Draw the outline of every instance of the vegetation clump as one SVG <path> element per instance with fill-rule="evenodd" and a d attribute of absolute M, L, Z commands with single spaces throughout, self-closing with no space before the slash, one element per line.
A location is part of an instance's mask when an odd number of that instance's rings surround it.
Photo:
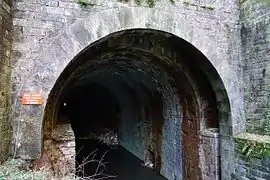
<path fill-rule="evenodd" d="M 214 6 L 208 5 L 204 5 L 200 7 L 207 10 L 214 10 L 216 8 Z"/>
<path fill-rule="evenodd" d="M 234 139 L 236 143 L 237 152 L 241 154 L 245 157 L 245 160 L 248 160 L 252 158 L 257 158 L 270 157 L 270 136 L 265 136 L 254 134 L 247 133 L 243 133 L 235 137 Z"/>
<path fill-rule="evenodd" d="M 87 179 L 91 180 L 108 179 L 112 179 L 117 177 L 117 175 L 106 174 L 107 164 L 108 162 L 105 161 L 105 157 L 108 152 L 107 150 L 100 159 L 95 159 L 97 151 L 95 150 L 82 160 L 82 162 L 76 169 L 76 171 L 82 174 L 85 174 L 85 165 L 93 163 L 97 164 L 95 171 L 92 175 L 80 177 L 76 176 L 74 172 L 68 171 L 67 173 L 57 176 L 52 167 L 48 167 L 48 165 L 41 166 L 36 169 L 34 163 L 30 161 L 26 161 L 18 159 L 11 159 L 6 162 L 0 166 L 0 180 L 60 180 L 58 179 L 67 180 L 82 180 Z M 64 162 L 65 164 L 68 162 Z"/>
<path fill-rule="evenodd" d="M 198 7 L 208 10 L 213 10 L 216 8 L 212 5 L 198 5 Z M 183 4 L 187 6 L 191 4 L 190 0 L 184 0 Z"/>
<path fill-rule="evenodd" d="M 246 2 L 257 3 L 261 3 L 270 4 L 270 0 L 240 0 L 238 1 L 240 5 L 241 4 L 242 4 Z"/>
<path fill-rule="evenodd" d="M 81 6 L 86 7 L 90 5 L 92 5 L 90 1 L 91 0 L 77 0 L 76 2 L 81 5 Z"/>
<path fill-rule="evenodd" d="M 151 8 L 155 6 L 158 0 L 134 0 L 137 5 L 142 5 L 144 1 L 145 1 L 147 5 Z M 84 7 L 86 7 L 90 5 L 92 6 L 93 4 L 92 5 L 91 0 L 76 0 L 76 2 Z M 125 3 L 130 2 L 130 0 L 118 0 L 121 2 Z M 175 2 L 175 0 L 169 0 L 171 4 L 174 4 Z"/>
<path fill-rule="evenodd" d="M 38 171 L 32 170 L 28 167 L 27 163 L 25 163 L 21 161 L 14 159 L 12 159 L 0 166 L 0 180 L 8 179 L 13 180 L 27 180 L 31 179 L 34 180 L 44 180 L 51 176 L 51 173 L 45 168 L 41 170 Z"/>
<path fill-rule="evenodd" d="M 190 4 L 190 0 L 184 0 L 184 2 L 182 2 L 186 5 L 189 5 Z"/>

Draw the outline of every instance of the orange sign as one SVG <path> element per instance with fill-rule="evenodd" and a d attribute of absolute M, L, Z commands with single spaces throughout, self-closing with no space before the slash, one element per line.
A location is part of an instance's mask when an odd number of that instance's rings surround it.
<path fill-rule="evenodd" d="M 27 105 L 41 105 L 42 103 L 42 96 L 41 94 L 33 93 L 34 94 L 26 93 L 28 94 L 23 94 L 22 99 L 22 104 Z"/>

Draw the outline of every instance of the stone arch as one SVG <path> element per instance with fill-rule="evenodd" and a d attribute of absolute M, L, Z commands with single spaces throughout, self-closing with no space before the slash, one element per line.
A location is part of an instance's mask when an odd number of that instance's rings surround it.
<path fill-rule="evenodd" d="M 128 30 L 119 33 L 118 31 L 126 29 L 139 28 L 146 28 L 147 23 L 152 21 L 150 28 L 157 33 L 166 34 L 167 38 L 178 36 L 182 38 L 181 42 L 187 46 L 192 48 L 197 47 L 201 51 L 198 55 L 207 59 L 207 63 L 196 61 L 196 54 L 193 58 L 195 59 L 192 63 L 201 69 L 207 78 L 214 92 L 217 101 L 217 105 L 219 112 L 219 122 L 221 129 L 220 133 L 224 140 L 221 144 L 221 148 L 226 150 L 232 147 L 227 147 L 226 142 L 230 142 L 230 138 L 233 133 L 233 129 L 232 125 L 235 120 L 231 118 L 231 111 L 236 114 L 240 111 L 234 107 L 236 106 L 230 103 L 235 97 L 231 96 L 234 91 L 230 84 L 229 72 L 221 70 L 229 65 L 225 61 L 221 61 L 220 56 L 211 50 L 216 48 L 215 44 L 208 43 L 212 40 L 206 33 L 199 30 L 199 27 L 195 27 L 181 18 L 177 19 L 170 13 L 159 10 L 147 10 L 149 14 L 147 18 L 141 21 L 137 21 L 135 17 L 130 17 L 130 22 L 123 18 L 125 13 L 133 12 L 130 14 L 140 13 L 140 11 L 145 9 L 121 8 L 117 9 L 112 9 L 95 14 L 89 18 L 80 20 L 70 27 L 64 30 L 51 44 L 48 48 L 42 52 L 40 56 L 36 58 L 34 62 L 30 62 L 31 68 L 29 76 L 21 77 L 23 81 L 22 85 L 25 91 L 43 91 L 46 103 L 49 92 L 53 89 L 54 84 L 62 83 L 61 80 L 56 81 L 59 76 L 64 76 L 69 73 L 67 69 L 71 66 L 69 62 L 76 55 L 75 59 L 87 52 L 87 47 L 82 52 L 81 49 L 98 39 L 103 38 L 97 43 L 101 43 L 110 37 L 116 35 L 111 33 L 125 34 Z M 57 94 L 51 92 L 45 109 L 51 109 L 50 113 L 54 111 L 54 106 L 50 103 L 50 99 L 58 98 Z M 40 121 L 46 111 L 42 108 L 37 115 L 26 115 L 33 117 L 39 117 Z M 169 26 L 180 26 L 178 33 Z M 38 157 L 42 151 L 37 150 L 33 157 Z M 191 29 L 192 33 L 190 34 L 184 32 L 183 29 Z M 201 106 L 200 102 L 194 102 L 197 106 Z M 38 125 L 37 131 L 42 129 L 42 126 Z M 89 46 L 95 46 L 97 42 Z M 225 86 L 229 90 L 227 94 Z M 39 137 L 39 131 L 35 134 Z M 83 36 L 78 36 L 79 32 Z M 25 111 L 22 107 L 20 111 Z M 162 15 L 155 16 L 157 13 Z M 50 122 L 45 119 L 44 122 Z M 150 32 L 152 30 L 144 30 Z M 34 89 L 31 85 L 35 85 Z M 46 118 L 50 117 L 45 115 Z M 56 85 L 55 87 L 61 87 Z"/>
<path fill-rule="evenodd" d="M 200 151 L 200 140 L 199 133 L 205 129 L 201 123 L 202 116 L 212 119 L 207 115 L 204 110 L 203 104 L 205 100 L 211 103 L 205 91 L 213 90 L 214 100 L 209 108 L 223 107 L 228 111 L 218 110 L 214 118 L 218 118 L 220 122 L 226 123 L 229 117 L 229 104 L 226 95 L 226 91 L 218 74 L 206 57 L 190 44 L 184 40 L 177 37 L 171 34 L 161 31 L 145 29 L 132 29 L 113 33 L 90 45 L 78 54 L 67 66 L 61 74 L 49 95 L 44 117 L 45 117 L 44 132 L 45 139 L 49 139 L 56 123 L 54 122 L 61 96 L 74 82 L 78 81 L 91 71 L 95 72 L 97 70 L 107 63 L 112 67 L 111 60 L 114 64 L 121 63 L 116 60 L 123 56 L 123 59 L 138 62 L 135 66 L 141 68 L 147 73 L 147 69 L 155 68 L 148 65 L 143 65 L 144 62 L 153 61 L 153 66 L 157 66 L 156 72 L 160 71 L 166 74 L 168 82 L 159 82 L 166 84 L 160 86 L 160 89 L 171 86 L 177 89 L 176 95 L 171 91 L 172 100 L 178 101 L 177 97 L 182 99 L 178 106 L 180 112 L 183 111 L 183 114 L 177 112 L 173 118 L 179 117 L 183 118 L 181 123 L 183 135 L 182 139 L 183 146 L 182 153 L 187 157 L 183 161 L 183 171 L 176 175 L 177 178 L 181 174 L 186 179 L 199 179 L 203 176 L 201 170 L 195 167 L 200 167 Z M 162 74 L 151 74 L 158 80 L 163 78 L 158 78 Z M 165 167 L 162 172 L 169 178 L 173 178 L 168 175 Z M 160 90 L 162 95 L 167 94 L 166 89 Z M 212 78 L 207 78 L 210 73 Z M 215 83 L 210 81 L 215 78 Z M 127 69 L 132 68 L 127 65 Z M 177 49 L 181 46 L 181 50 Z"/>

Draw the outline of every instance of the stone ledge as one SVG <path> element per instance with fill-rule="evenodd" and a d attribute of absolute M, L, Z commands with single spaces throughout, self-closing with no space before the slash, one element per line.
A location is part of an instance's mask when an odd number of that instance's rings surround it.
<path fill-rule="evenodd" d="M 239 155 L 237 156 L 241 158 L 241 157 L 246 159 L 247 160 L 251 158 L 258 158 L 260 159 L 264 157 L 270 157 L 270 136 L 262 135 L 247 133 L 242 133 L 235 136 L 234 139 L 236 146 L 235 153 Z"/>
<path fill-rule="evenodd" d="M 243 133 L 239 134 L 235 136 L 234 137 L 235 140 L 251 141 L 253 141 L 259 143 L 264 143 L 270 146 L 270 136 L 264 135 L 255 134 L 249 133 Z"/>
<path fill-rule="evenodd" d="M 70 124 L 66 124 L 64 125 L 59 125 L 53 130 L 52 135 L 52 139 L 55 141 L 75 141 L 75 136 L 73 132 L 72 128 Z"/>
<path fill-rule="evenodd" d="M 206 129 L 202 131 L 201 130 L 201 135 L 207 137 L 211 137 L 215 138 L 219 137 L 219 129 L 217 128 L 208 128 Z"/>

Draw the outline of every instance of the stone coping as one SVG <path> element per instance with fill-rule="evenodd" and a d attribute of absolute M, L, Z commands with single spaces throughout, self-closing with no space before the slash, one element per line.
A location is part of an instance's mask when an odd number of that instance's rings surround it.
<path fill-rule="evenodd" d="M 268 145 L 270 145 L 270 136 L 266 135 L 262 135 L 247 133 L 243 133 L 239 134 L 235 136 L 234 135 L 234 139 L 244 140 L 249 141 L 254 141 L 260 143 L 264 143 Z"/>

